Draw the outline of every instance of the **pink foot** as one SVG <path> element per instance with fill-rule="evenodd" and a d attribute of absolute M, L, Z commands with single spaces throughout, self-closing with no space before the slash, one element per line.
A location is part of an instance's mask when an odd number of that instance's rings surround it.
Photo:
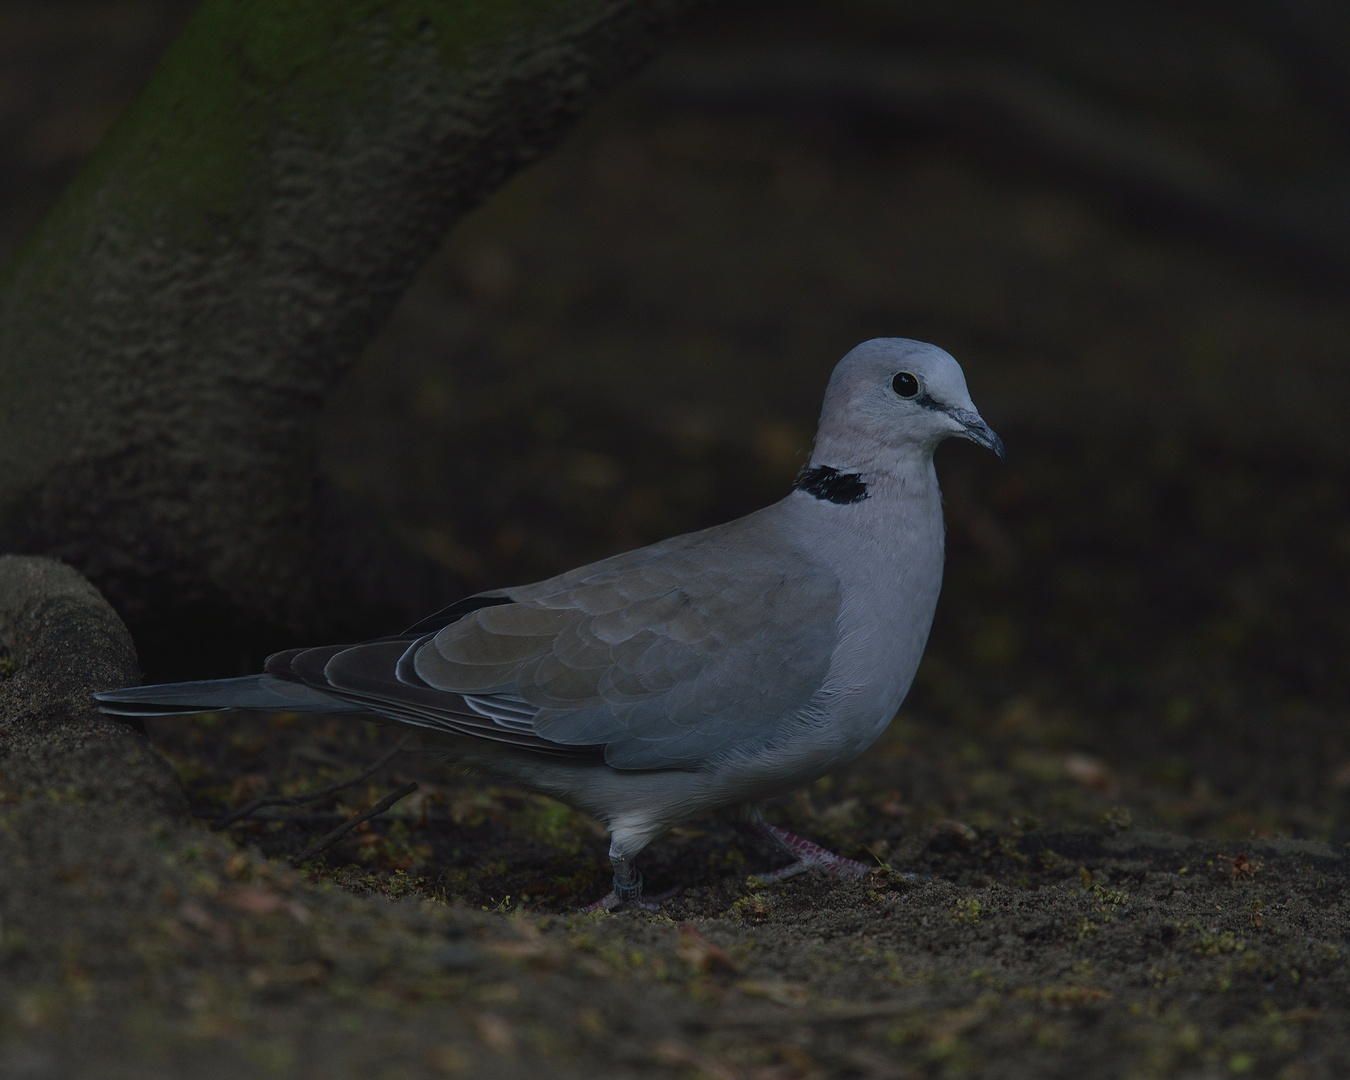
<path fill-rule="evenodd" d="M 868 874 L 874 868 L 867 864 L 838 855 L 813 842 L 767 822 L 760 816 L 753 821 L 756 830 L 771 840 L 787 854 L 795 858 L 794 862 L 780 869 L 755 875 L 766 882 L 784 880 L 814 868 L 835 876 L 857 880 Z"/>
<path fill-rule="evenodd" d="M 655 912 L 661 910 L 661 903 L 674 897 L 680 893 L 681 889 L 677 887 L 652 896 L 621 897 L 612 891 L 601 899 L 580 909 L 582 913 L 608 912 L 616 910 L 633 909 Z"/>

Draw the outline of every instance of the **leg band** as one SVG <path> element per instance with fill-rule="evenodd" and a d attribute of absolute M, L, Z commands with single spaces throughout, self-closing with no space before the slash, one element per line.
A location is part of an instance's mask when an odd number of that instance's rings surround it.
<path fill-rule="evenodd" d="M 614 876 L 613 888 L 615 896 L 621 900 L 628 901 L 640 899 L 643 891 L 643 878 L 641 872 L 634 867 L 631 871 L 631 879 L 627 882 L 621 882 L 618 875 Z"/>

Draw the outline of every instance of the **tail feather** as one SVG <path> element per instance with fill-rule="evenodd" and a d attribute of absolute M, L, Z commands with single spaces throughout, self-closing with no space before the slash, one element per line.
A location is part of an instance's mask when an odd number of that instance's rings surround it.
<path fill-rule="evenodd" d="M 368 710 L 299 683 L 290 682 L 267 675 L 252 675 L 235 678 L 154 685 L 100 692 L 94 695 L 101 711 L 108 715 L 134 717 L 183 714 L 241 709 L 276 712 L 364 713 Z"/>

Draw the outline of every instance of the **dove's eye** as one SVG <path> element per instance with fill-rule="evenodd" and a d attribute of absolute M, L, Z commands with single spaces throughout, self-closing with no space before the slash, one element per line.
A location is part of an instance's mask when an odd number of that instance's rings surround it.
<path fill-rule="evenodd" d="M 919 391 L 919 382 L 914 374 L 902 371 L 894 376 L 892 386 L 895 393 L 903 398 L 913 398 Z"/>

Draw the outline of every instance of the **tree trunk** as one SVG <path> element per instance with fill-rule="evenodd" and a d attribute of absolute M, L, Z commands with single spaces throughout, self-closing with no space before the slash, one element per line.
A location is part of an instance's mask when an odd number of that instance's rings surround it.
<path fill-rule="evenodd" d="M 402 291 L 459 217 L 553 143 L 590 100 L 639 66 L 690 0 L 205 0 L 148 85 L 0 280 L 0 549 L 57 554 L 91 577 L 133 626 L 174 625 L 176 614 L 290 637 L 322 623 L 314 563 L 323 542 L 315 510 L 315 421 L 321 402 L 386 318 Z"/>

